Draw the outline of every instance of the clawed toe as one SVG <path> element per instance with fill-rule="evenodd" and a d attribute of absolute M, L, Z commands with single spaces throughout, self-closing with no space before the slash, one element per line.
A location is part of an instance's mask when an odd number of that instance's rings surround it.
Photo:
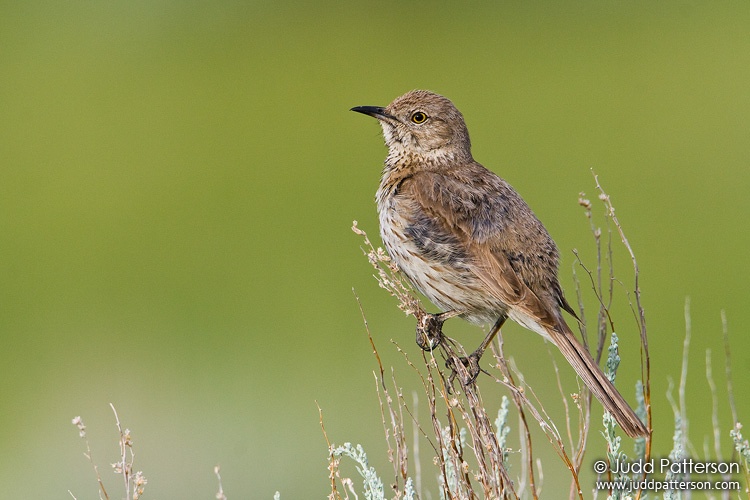
<path fill-rule="evenodd" d="M 432 351 L 443 342 L 442 326 L 446 318 L 444 317 L 445 313 L 440 314 L 424 314 L 418 321 L 416 327 L 416 343 L 423 351 Z"/>
<path fill-rule="evenodd" d="M 450 383 L 458 376 L 463 386 L 474 384 L 480 372 L 483 371 L 479 365 L 480 355 L 476 352 L 466 357 L 459 357 L 451 356 L 446 362 L 446 368 L 451 369 Z M 460 362 L 463 367 L 463 370 L 459 370 L 457 366 L 457 362 Z"/>

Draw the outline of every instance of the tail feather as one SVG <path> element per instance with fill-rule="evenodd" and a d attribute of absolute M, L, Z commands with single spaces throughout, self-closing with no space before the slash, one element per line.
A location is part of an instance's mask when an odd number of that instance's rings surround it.
<path fill-rule="evenodd" d="M 648 431 L 644 424 L 598 366 L 587 350 L 581 344 L 563 321 L 561 321 L 562 332 L 550 329 L 548 333 L 563 355 L 595 397 L 599 400 L 604 407 L 615 419 L 626 434 L 632 438 L 648 436 Z"/>

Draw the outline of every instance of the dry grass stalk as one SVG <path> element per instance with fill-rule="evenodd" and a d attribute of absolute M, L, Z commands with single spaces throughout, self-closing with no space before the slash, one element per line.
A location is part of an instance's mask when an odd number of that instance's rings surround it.
<path fill-rule="evenodd" d="M 122 477 L 126 500 L 139 500 L 142 496 L 148 481 L 141 471 L 134 471 L 134 460 L 135 456 L 131 434 L 129 429 L 123 429 L 114 405 L 110 403 L 110 407 L 113 411 L 119 436 L 118 442 L 119 446 L 120 458 L 118 462 L 111 464 L 113 471 Z M 86 428 L 80 416 L 73 418 L 72 423 L 79 429 L 79 435 L 86 442 L 86 450 L 84 454 L 91 464 L 96 475 L 99 488 L 99 500 L 109 500 L 109 496 L 106 490 L 97 466 L 92 459 L 90 447 L 86 434 Z M 70 491 L 71 497 L 76 498 Z"/>

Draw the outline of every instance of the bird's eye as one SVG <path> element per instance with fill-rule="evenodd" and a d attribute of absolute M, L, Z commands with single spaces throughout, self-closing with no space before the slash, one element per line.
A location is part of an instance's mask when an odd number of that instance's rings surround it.
<path fill-rule="evenodd" d="M 413 113 L 411 117 L 411 121 L 416 124 L 421 124 L 427 121 L 428 117 L 426 114 L 420 111 L 416 111 L 418 112 Z"/>

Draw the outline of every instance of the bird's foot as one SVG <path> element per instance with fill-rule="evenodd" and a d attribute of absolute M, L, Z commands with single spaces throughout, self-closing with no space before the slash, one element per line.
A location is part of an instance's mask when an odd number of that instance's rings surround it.
<path fill-rule="evenodd" d="M 474 384 L 480 372 L 485 371 L 479 366 L 479 361 L 481 357 L 481 353 L 475 351 L 467 357 L 463 357 L 451 356 L 446 362 L 446 368 L 451 369 L 451 374 L 448 385 L 452 385 L 453 380 L 458 376 L 461 383 L 464 387 Z M 460 362 L 461 367 L 457 366 Z"/>
<path fill-rule="evenodd" d="M 445 321 L 449 318 L 456 315 L 453 311 L 450 311 L 438 314 L 432 314 L 426 313 L 419 318 L 416 327 L 416 343 L 423 351 L 431 351 L 440 346 L 444 338 L 442 331 L 442 327 Z"/>

